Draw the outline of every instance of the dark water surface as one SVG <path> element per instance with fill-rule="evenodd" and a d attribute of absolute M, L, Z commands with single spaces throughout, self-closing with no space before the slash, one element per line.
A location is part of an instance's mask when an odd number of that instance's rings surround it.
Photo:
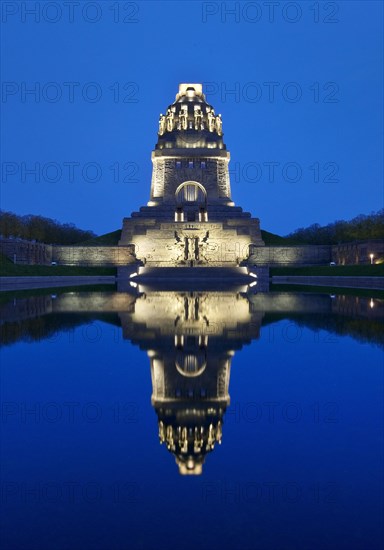
<path fill-rule="evenodd" d="M 383 337 L 382 324 L 384 301 L 378 298 L 290 292 L 248 293 L 242 289 L 190 292 L 134 289 L 130 292 L 69 292 L 2 299 L 1 432 L 1 548 L 29 550 L 232 549 L 246 550 L 379 549 L 382 544 L 383 480 Z"/>

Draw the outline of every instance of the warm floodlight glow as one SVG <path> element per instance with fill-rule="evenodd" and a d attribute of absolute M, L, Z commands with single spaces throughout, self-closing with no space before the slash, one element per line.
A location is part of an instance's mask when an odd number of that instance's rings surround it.
<path fill-rule="evenodd" d="M 139 273 L 135 272 L 129 275 L 131 276 L 128 277 L 132 278 L 138 275 L 138 274 Z"/>
<path fill-rule="evenodd" d="M 252 277 L 257 278 L 257 275 L 252 272 L 249 272 L 249 275 Z"/>
<path fill-rule="evenodd" d="M 136 288 L 137 287 L 137 283 L 136 283 L 132 281 L 131 280 L 129 284 L 133 287 Z"/>
<path fill-rule="evenodd" d="M 374 302 L 372 298 L 370 301 L 370 308 L 372 309 L 374 306 Z"/>
<path fill-rule="evenodd" d="M 369 255 L 371 263 L 372 266 L 373 262 L 374 254 L 372 253 L 370 254 Z"/>
<path fill-rule="evenodd" d="M 256 285 L 258 283 L 255 281 L 251 283 L 250 282 L 249 287 L 252 287 Z"/>
<path fill-rule="evenodd" d="M 179 84 L 179 94 L 183 95 L 184 94 L 187 92 L 188 88 L 193 88 L 195 92 L 199 95 L 203 94 L 202 93 L 202 84 L 198 83 L 183 83 Z"/>
<path fill-rule="evenodd" d="M 167 106 L 159 116 L 156 143 L 151 155 L 153 165 L 149 201 L 130 217 L 124 219 L 119 245 L 128 258 L 132 270 L 137 269 L 140 278 L 147 276 L 150 269 L 182 267 L 217 268 L 215 273 L 220 273 L 219 268 L 229 268 L 228 275 L 244 277 L 245 284 L 253 279 L 261 280 L 267 272 L 266 268 L 255 264 L 265 265 L 264 257 L 266 252 L 259 225 L 259 220 L 236 206 L 231 197 L 230 172 L 229 168 L 230 154 L 224 142 L 222 118 L 206 100 L 202 83 L 194 82 L 181 82 L 175 101 Z M 129 270 L 125 278 L 131 281 L 136 275 Z M 131 259 L 143 267 L 135 268 Z M 251 268 L 255 273 L 246 279 Z M 188 270 L 182 270 L 182 274 L 189 274 Z M 169 272 L 172 278 L 177 273 Z M 260 251 L 262 260 L 258 261 Z"/>

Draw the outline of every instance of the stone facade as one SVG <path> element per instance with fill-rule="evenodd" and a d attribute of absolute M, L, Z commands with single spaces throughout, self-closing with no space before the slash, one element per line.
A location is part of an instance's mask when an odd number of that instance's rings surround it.
<path fill-rule="evenodd" d="M 56 246 L 52 247 L 52 260 L 59 265 L 99 266 L 123 266 L 135 262 L 134 251 L 133 246 L 126 246 L 122 247 L 114 246 L 106 247 L 108 246 Z"/>
<path fill-rule="evenodd" d="M 2 239 L 0 242 L 0 252 L 17 264 L 28 265 L 50 265 L 54 262 L 59 265 L 98 266 L 125 266 L 135 262 L 134 250 L 134 246 L 72 246 L 50 245 L 12 239 Z"/>
<path fill-rule="evenodd" d="M 251 246 L 251 251 L 248 263 L 259 266 L 268 265 L 272 267 L 275 266 L 325 265 L 332 261 L 332 247 L 329 245 L 300 245 L 298 246 L 275 246 L 257 247 Z"/>
<path fill-rule="evenodd" d="M 251 266 L 289 266 L 312 265 L 327 265 L 332 261 L 339 265 L 370 264 L 370 254 L 373 254 L 373 263 L 384 256 L 384 241 L 359 241 L 336 245 L 262 246 L 249 246 L 247 239 L 239 238 L 237 232 L 228 230 L 225 239 L 215 240 L 211 239 L 209 243 L 201 243 L 200 254 L 204 255 L 211 266 L 219 266 L 223 262 L 233 262 L 250 251 L 248 263 Z M 129 266 L 136 263 L 135 249 L 140 254 L 141 246 L 148 258 L 154 252 L 163 259 L 162 266 L 170 265 L 169 253 L 173 262 L 183 256 L 183 248 L 177 248 L 177 242 L 172 232 L 173 224 L 162 223 L 158 225 L 161 237 L 158 242 L 154 232 L 152 241 L 145 241 L 145 233 L 141 240 L 138 234 L 136 238 L 136 245 L 87 247 L 52 245 L 7 239 L 0 240 L 0 252 L 18 264 L 31 265 L 50 265 L 52 261 L 60 265 L 115 266 Z M 182 238 L 197 238 L 195 229 L 203 224 L 183 224 L 180 234 Z M 168 237 L 176 246 L 162 249 L 163 237 Z M 222 226 L 208 223 L 204 225 L 206 232 Z"/>
<path fill-rule="evenodd" d="M 24 240 L 10 239 L 0 239 L 0 252 L 15 263 L 25 265 L 49 265 L 52 261 L 52 245 L 47 245 L 43 243 L 38 243 Z"/>
<path fill-rule="evenodd" d="M 134 245 L 136 258 L 144 264 L 153 267 L 185 267 L 196 266 L 207 267 L 244 265 L 249 258 L 250 245 L 264 247 L 258 220 L 232 203 L 228 166 L 230 155 L 223 141 L 222 124 L 221 118 L 207 102 L 199 84 L 181 84 L 175 102 L 168 107 L 166 116 L 160 114 L 158 140 L 152 155 L 153 170 L 149 203 L 130 217 L 124 219 L 120 245 Z"/>

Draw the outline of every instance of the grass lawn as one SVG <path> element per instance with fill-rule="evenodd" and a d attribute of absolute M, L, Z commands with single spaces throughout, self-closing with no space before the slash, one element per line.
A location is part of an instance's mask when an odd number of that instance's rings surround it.
<path fill-rule="evenodd" d="M 270 268 L 270 276 L 284 276 L 288 275 L 305 276 L 384 276 L 384 264 L 377 265 L 358 265 L 334 266 L 286 267 L 276 267 Z"/>

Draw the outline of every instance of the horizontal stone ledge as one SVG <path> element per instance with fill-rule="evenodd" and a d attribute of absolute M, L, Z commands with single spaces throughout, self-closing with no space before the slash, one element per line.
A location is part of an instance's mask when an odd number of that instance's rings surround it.
<path fill-rule="evenodd" d="M 216 147 L 212 148 L 202 147 L 197 148 L 193 147 L 165 147 L 161 149 L 156 149 L 152 151 L 152 158 L 167 160 L 179 160 L 180 157 L 188 158 L 189 157 L 194 157 L 212 159 L 230 159 L 230 154 L 228 150 L 224 148 L 220 148 Z M 190 170 L 197 169 L 197 167 Z M 202 170 L 208 170 L 206 168 Z"/>

